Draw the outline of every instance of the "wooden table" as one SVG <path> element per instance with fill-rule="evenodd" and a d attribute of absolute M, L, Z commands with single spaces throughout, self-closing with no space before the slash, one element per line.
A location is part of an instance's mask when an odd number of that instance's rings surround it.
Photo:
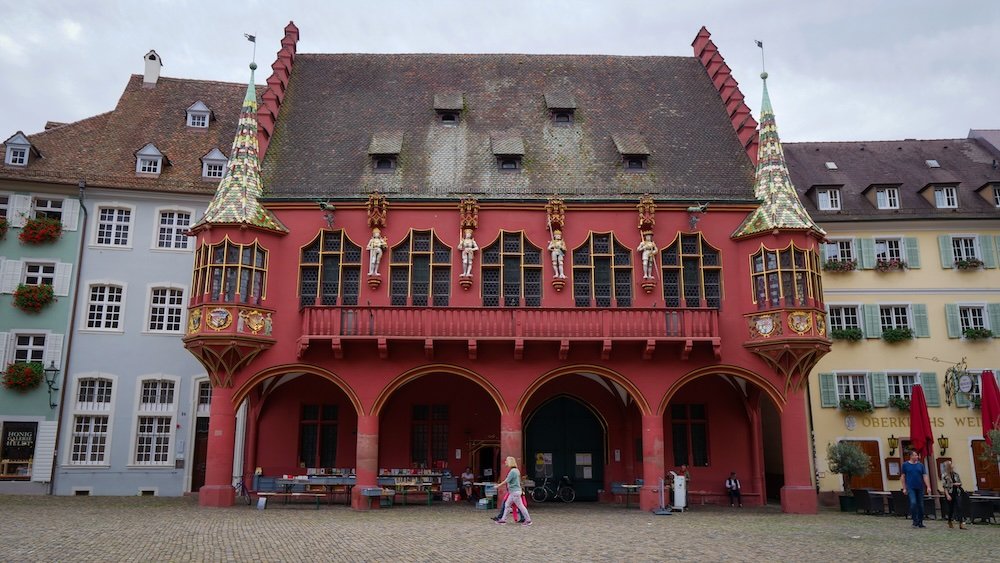
<path fill-rule="evenodd" d="M 635 494 L 638 498 L 638 492 L 642 485 L 634 484 L 624 484 L 620 486 L 625 490 L 624 496 L 625 494 L 626 501 L 625 508 L 629 508 L 630 504 L 630 495 Z"/>

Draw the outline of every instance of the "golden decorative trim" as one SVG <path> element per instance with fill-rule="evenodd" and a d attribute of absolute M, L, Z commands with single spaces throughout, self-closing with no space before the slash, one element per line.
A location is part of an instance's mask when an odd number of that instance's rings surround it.
<path fill-rule="evenodd" d="M 226 329 L 231 326 L 233 319 L 232 314 L 227 309 L 221 308 L 215 308 L 208 312 L 206 323 L 208 327 L 216 331 L 220 331 Z"/>
<path fill-rule="evenodd" d="M 647 193 L 641 197 L 637 206 L 638 212 L 638 228 L 644 236 L 647 232 L 652 233 L 653 226 L 655 225 L 655 219 L 656 205 L 651 195 Z"/>
<path fill-rule="evenodd" d="M 478 226 L 478 215 L 480 207 L 476 199 L 469 194 L 459 203 L 460 219 L 460 227 L 463 229 L 476 229 Z"/>
<path fill-rule="evenodd" d="M 373 229 L 377 228 L 382 229 L 386 228 L 388 205 L 387 198 L 376 190 L 370 194 L 367 204 L 368 218 L 368 224 L 369 228 Z"/>
<path fill-rule="evenodd" d="M 826 322 L 824 313 L 816 313 L 816 325 L 817 333 L 822 336 L 826 336 Z"/>
<path fill-rule="evenodd" d="M 813 324 L 813 319 L 811 313 L 807 311 L 790 311 L 787 317 L 787 321 L 789 328 L 799 335 L 801 336 L 811 331 Z"/>
<path fill-rule="evenodd" d="M 556 231 L 562 230 L 565 226 L 565 220 L 566 206 L 564 200 L 560 198 L 550 198 L 545 206 L 547 217 L 547 221 L 551 230 Z"/>
<path fill-rule="evenodd" d="M 202 314 L 202 309 L 198 308 L 191 311 L 189 317 L 188 330 L 188 334 L 197 332 L 201 328 Z"/>
<path fill-rule="evenodd" d="M 749 325 L 750 333 L 752 338 L 768 338 L 782 334 L 782 330 L 778 314 L 764 314 L 751 317 L 749 320 Z"/>

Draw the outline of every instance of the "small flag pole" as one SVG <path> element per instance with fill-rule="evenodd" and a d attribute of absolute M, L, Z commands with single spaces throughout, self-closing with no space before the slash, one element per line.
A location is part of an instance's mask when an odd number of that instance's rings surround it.
<path fill-rule="evenodd" d="M 244 33 L 245 38 L 252 43 L 253 43 L 253 49 L 252 62 L 256 63 L 255 62 L 256 40 L 256 36 L 250 34 Z"/>
<path fill-rule="evenodd" d="M 762 68 L 762 73 L 766 73 L 765 65 L 764 62 L 765 61 L 764 56 L 764 49 L 763 42 L 759 40 L 755 40 L 756 45 L 760 48 L 761 52 Z"/>

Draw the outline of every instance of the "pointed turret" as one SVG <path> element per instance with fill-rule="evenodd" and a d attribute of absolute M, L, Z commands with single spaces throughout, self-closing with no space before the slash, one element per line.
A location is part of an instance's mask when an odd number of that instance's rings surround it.
<path fill-rule="evenodd" d="M 759 138 L 758 159 L 754 189 L 756 197 L 762 200 L 761 205 L 742 222 L 741 226 L 732 234 L 733 238 L 745 237 L 778 229 L 812 230 L 821 235 L 825 235 L 825 231 L 815 223 L 803 206 L 791 181 L 777 129 L 775 119 L 766 84 L 767 72 L 760 74 L 763 81 L 763 95 Z"/>
<path fill-rule="evenodd" d="M 263 192 L 260 170 L 257 131 L 257 103 L 254 77 L 255 63 L 250 63 L 251 74 L 236 134 L 233 143 L 226 171 L 205 214 L 192 229 L 196 231 L 209 225 L 245 225 L 285 233 L 289 230 L 268 210 L 262 206 L 259 200 Z"/>

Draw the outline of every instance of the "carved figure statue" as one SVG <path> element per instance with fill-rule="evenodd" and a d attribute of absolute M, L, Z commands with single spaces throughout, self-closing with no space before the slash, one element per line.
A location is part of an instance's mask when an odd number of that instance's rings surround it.
<path fill-rule="evenodd" d="M 547 247 L 551 254 L 554 277 L 562 279 L 566 278 L 564 271 L 564 259 L 566 252 L 566 247 L 565 243 L 562 239 L 561 231 L 557 230 L 553 232 L 553 238 L 549 243 Z"/>
<path fill-rule="evenodd" d="M 658 249 L 652 239 L 653 237 L 651 233 L 645 233 L 643 242 L 642 240 L 636 249 L 641 253 L 643 269 L 643 279 L 650 279 L 654 277 L 655 265 L 655 254 Z"/>
<path fill-rule="evenodd" d="M 367 248 L 369 252 L 369 265 L 368 276 L 380 276 L 379 272 L 380 262 L 384 251 L 388 246 L 386 242 L 382 237 L 379 228 L 372 229 L 372 237 L 367 244 Z"/>
<path fill-rule="evenodd" d="M 458 247 L 461 251 L 463 268 L 462 277 L 471 277 L 475 253 L 479 248 L 473 237 L 473 233 L 472 229 L 464 229 L 464 236 L 458 244 Z"/>

